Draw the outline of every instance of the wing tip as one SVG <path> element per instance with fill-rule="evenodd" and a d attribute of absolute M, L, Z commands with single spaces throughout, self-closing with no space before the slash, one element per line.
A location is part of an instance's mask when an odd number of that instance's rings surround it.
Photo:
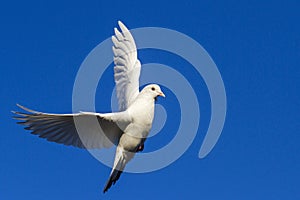
<path fill-rule="evenodd" d="M 123 34 L 130 31 L 128 29 L 124 24 L 124 23 L 119 20 L 118 23 L 119 26 Z"/>
<path fill-rule="evenodd" d="M 13 119 L 16 120 L 22 120 L 22 121 L 26 120 L 26 118 L 31 114 L 22 113 L 24 112 L 14 111 L 10 111 L 16 116 L 12 116 Z"/>
<path fill-rule="evenodd" d="M 118 20 L 118 24 L 119 26 L 124 25 L 121 20 Z"/>
<path fill-rule="evenodd" d="M 16 102 L 16 106 L 20 108 L 25 111 L 28 111 L 26 112 L 37 114 L 35 113 L 40 113 L 40 112 L 33 110 L 30 109 L 17 103 Z M 17 112 L 15 113 L 19 114 L 19 112 Z M 16 111 L 12 111 L 14 112 Z"/>
<path fill-rule="evenodd" d="M 114 31 L 115 33 L 119 33 L 119 31 L 117 27 L 114 27 Z"/>

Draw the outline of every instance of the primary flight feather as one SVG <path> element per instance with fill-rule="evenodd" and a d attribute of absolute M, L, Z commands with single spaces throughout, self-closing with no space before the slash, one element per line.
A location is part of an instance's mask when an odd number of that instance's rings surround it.
<path fill-rule="evenodd" d="M 102 192 L 106 192 L 119 178 L 126 165 L 134 156 L 136 152 L 143 150 L 144 144 L 152 125 L 154 114 L 154 106 L 157 96 L 165 96 L 158 85 L 154 84 L 147 85 L 139 92 L 139 80 L 141 65 L 137 57 L 137 49 L 132 35 L 123 23 L 119 21 L 120 32 L 117 28 L 113 29 L 116 35 L 112 36 L 113 45 L 112 49 L 114 54 L 114 76 L 119 107 L 119 112 L 101 114 L 103 113 L 84 112 L 69 114 L 53 114 L 40 112 L 32 110 L 20 105 L 18 105 L 23 111 L 13 112 L 18 115 L 14 119 L 21 120 L 17 123 L 24 125 L 26 130 L 31 130 L 31 133 L 37 135 L 50 141 L 82 148 L 92 149 L 93 148 L 108 148 L 117 145 L 115 159 L 110 176 Z"/>

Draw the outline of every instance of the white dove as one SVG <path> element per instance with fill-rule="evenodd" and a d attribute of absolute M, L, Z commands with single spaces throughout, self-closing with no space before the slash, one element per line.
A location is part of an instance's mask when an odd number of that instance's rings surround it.
<path fill-rule="evenodd" d="M 126 165 L 134 156 L 136 152 L 143 150 L 145 141 L 152 126 L 154 114 L 155 101 L 158 96 L 166 97 L 158 85 L 154 84 L 147 85 L 139 93 L 139 80 L 141 65 L 137 57 L 137 49 L 132 35 L 122 22 L 118 21 L 121 32 L 115 27 L 115 36 L 112 35 L 114 59 L 114 76 L 120 112 L 103 114 L 90 112 L 83 112 L 71 114 L 52 114 L 34 111 L 17 104 L 22 109 L 28 112 L 13 112 L 19 116 L 13 117 L 20 121 L 18 123 L 26 126 L 25 129 L 33 131 L 31 133 L 51 141 L 67 145 L 71 145 L 76 147 L 89 149 L 96 148 L 108 148 L 114 145 L 117 145 L 112 171 L 103 191 L 105 193 L 119 178 Z"/>

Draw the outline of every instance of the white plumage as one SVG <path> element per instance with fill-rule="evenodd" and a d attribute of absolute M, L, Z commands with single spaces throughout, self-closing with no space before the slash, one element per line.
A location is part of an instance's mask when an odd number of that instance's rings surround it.
<path fill-rule="evenodd" d="M 106 114 L 88 112 L 84 112 L 72 114 L 51 114 L 34 111 L 19 105 L 18 106 L 26 112 L 13 112 L 19 116 L 13 117 L 18 120 L 21 120 L 17 123 L 27 126 L 24 129 L 31 130 L 33 134 L 51 141 L 67 145 L 71 145 L 76 147 L 89 149 L 96 148 L 107 148 L 117 145 L 114 163 L 110 176 L 102 192 L 106 192 L 119 178 L 127 163 L 133 158 L 135 153 L 143 150 L 143 146 L 151 128 L 154 115 L 154 104 L 157 96 L 165 96 L 157 84 L 150 84 L 143 88 L 141 92 L 139 90 L 139 80 L 141 65 L 137 57 L 137 49 L 132 35 L 122 22 L 118 22 L 121 32 L 115 27 L 115 36 L 112 35 L 114 59 L 114 75 L 120 112 L 114 113 L 104 113 Z"/>

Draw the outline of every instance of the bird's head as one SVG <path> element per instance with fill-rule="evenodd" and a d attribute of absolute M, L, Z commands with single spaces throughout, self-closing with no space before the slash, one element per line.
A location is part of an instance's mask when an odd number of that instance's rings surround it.
<path fill-rule="evenodd" d="M 165 97 L 164 93 L 161 90 L 160 86 L 156 84 L 149 84 L 151 85 L 147 85 L 146 88 L 145 86 L 141 92 L 142 93 L 144 93 L 151 96 L 152 98 L 156 100 L 157 97 L 160 96 Z"/>

